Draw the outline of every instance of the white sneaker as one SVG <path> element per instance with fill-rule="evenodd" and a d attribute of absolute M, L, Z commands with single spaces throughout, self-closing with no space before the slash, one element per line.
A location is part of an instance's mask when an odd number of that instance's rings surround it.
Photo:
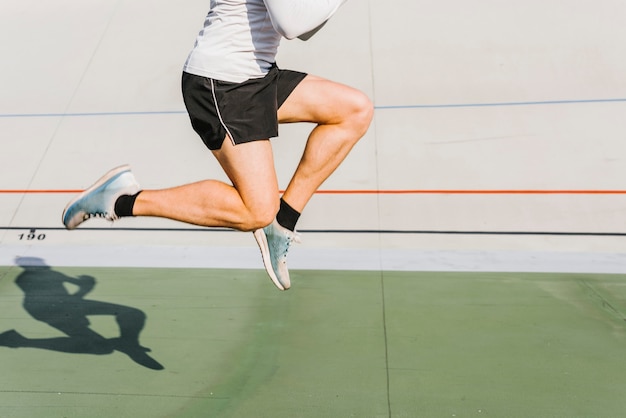
<path fill-rule="evenodd" d="M 292 242 L 300 243 L 300 234 L 291 231 L 283 227 L 274 219 L 273 223 L 264 228 L 254 231 L 254 236 L 260 248 L 263 261 L 266 270 L 271 279 L 278 289 L 283 290 L 289 289 L 291 285 L 286 259 L 289 248 Z"/>
<path fill-rule="evenodd" d="M 139 192 L 141 189 L 128 165 L 123 165 L 112 170 L 107 173 L 94 184 L 68 203 L 62 215 L 62 221 L 66 228 L 71 230 L 75 228 L 83 222 L 93 217 L 101 217 L 111 221 L 117 220 L 118 216 L 115 214 L 114 207 L 117 198 L 122 195 L 133 195 Z"/>

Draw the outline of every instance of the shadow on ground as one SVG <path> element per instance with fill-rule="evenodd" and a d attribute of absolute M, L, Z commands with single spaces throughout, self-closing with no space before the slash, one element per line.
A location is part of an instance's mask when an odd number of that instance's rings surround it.
<path fill-rule="evenodd" d="M 84 297 L 93 290 L 97 282 L 93 276 L 83 275 L 71 277 L 52 269 L 43 259 L 31 257 L 21 257 L 15 261 L 23 269 L 14 282 L 24 293 L 23 307 L 34 319 L 43 322 L 64 333 L 66 337 L 42 338 L 27 338 L 14 329 L 0 334 L 0 346 L 15 348 L 35 348 L 68 353 L 103 355 L 118 351 L 125 354 L 139 365 L 155 370 L 165 369 L 160 363 L 147 354 L 151 350 L 140 345 L 139 336 L 145 325 L 146 315 L 143 311 L 133 307 L 87 299 Z M 113 316 L 121 331 L 118 338 L 106 338 L 93 330 L 88 319 L 92 315 Z M 68 283 L 77 286 L 78 290 L 73 294 L 64 286 Z"/>

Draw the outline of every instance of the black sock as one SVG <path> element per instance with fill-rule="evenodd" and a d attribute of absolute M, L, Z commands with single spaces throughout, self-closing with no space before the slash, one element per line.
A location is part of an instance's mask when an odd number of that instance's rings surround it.
<path fill-rule="evenodd" d="M 119 197 L 116 201 L 114 206 L 114 210 L 115 214 L 119 217 L 126 217 L 133 216 L 133 209 L 135 201 L 137 197 L 141 191 L 133 195 L 123 195 Z"/>
<path fill-rule="evenodd" d="M 290 206 L 281 198 L 280 201 L 280 208 L 278 213 L 276 217 L 277 222 L 282 226 L 292 231 L 294 231 L 297 222 L 301 214 Z"/>

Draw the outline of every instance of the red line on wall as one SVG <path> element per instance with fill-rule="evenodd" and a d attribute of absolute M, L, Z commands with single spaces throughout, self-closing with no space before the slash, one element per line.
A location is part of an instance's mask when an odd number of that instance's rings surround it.
<path fill-rule="evenodd" d="M 320 190 L 315 194 L 356 195 L 392 195 L 423 194 L 468 194 L 472 195 L 487 194 L 535 195 L 550 194 L 581 195 L 619 195 L 626 194 L 626 190 L 518 190 L 514 189 L 494 190 L 476 190 L 453 189 L 449 190 L 445 189 L 433 189 L 419 190 Z M 42 189 L 25 190 L 15 189 L 8 189 L 6 190 L 0 190 L 0 194 L 75 194 L 80 193 L 84 190 Z"/>
<path fill-rule="evenodd" d="M 626 190 L 512 190 L 458 190 L 433 189 L 429 190 L 321 190 L 316 193 L 320 194 L 626 194 Z"/>
<path fill-rule="evenodd" d="M 24 190 L 15 189 L 11 190 L 0 190 L 0 194 L 73 194 L 80 193 L 84 190 L 28 190 Z"/>

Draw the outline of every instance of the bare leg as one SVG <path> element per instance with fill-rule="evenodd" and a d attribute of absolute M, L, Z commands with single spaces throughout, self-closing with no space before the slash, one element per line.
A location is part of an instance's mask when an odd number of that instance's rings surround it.
<path fill-rule="evenodd" d="M 309 75 L 299 84 L 279 110 L 279 119 L 281 123 L 302 122 L 312 122 L 317 124 L 310 134 L 301 160 L 283 196 L 284 200 L 297 211 L 301 212 L 315 192 L 343 161 L 353 147 L 366 132 L 373 117 L 373 105 L 363 93 L 350 87 L 314 76 Z"/>
<path fill-rule="evenodd" d="M 214 180 L 207 180 L 163 190 L 145 190 L 138 196 L 132 213 L 137 216 L 152 216 L 163 217 L 193 224 L 211 227 L 227 227 L 245 231 L 251 231 L 265 226 L 271 222 L 278 209 L 278 187 L 270 142 L 266 140 L 256 141 L 233 146 L 227 137 L 222 148 L 214 153 L 233 185 Z"/>
<path fill-rule="evenodd" d="M 279 109 L 278 115 L 280 123 L 303 122 L 310 122 L 318 124 L 310 134 L 299 164 L 283 196 L 284 201 L 297 212 L 301 212 L 317 189 L 336 169 L 359 139 L 364 135 L 372 119 L 373 107 L 368 98 L 360 92 L 349 87 L 313 76 L 306 76 Z M 254 235 L 259 245 L 266 269 L 270 277 L 277 287 L 282 290 L 288 289 L 291 285 L 286 258 L 291 243 L 297 240 L 297 235 L 291 231 L 295 219 L 291 210 L 286 209 L 278 215 L 278 220 L 265 228 L 255 231 Z M 279 225 L 281 218 L 286 225 Z"/>
<path fill-rule="evenodd" d="M 233 146 L 227 138 L 220 150 L 214 151 L 215 156 L 232 182 L 232 186 L 216 180 L 207 180 L 163 190 L 145 190 L 136 199 L 133 215 L 163 217 L 193 224 L 211 227 L 227 227 L 245 231 L 251 231 L 265 226 L 272 222 L 278 210 L 279 194 L 271 146 L 267 139 Z M 367 132 L 373 113 L 372 104 L 364 94 L 352 88 L 314 76 L 307 76 L 296 88 L 279 110 L 278 116 L 281 123 L 310 122 L 317 124 L 309 136 L 303 156 L 282 198 L 296 210 L 301 212 L 313 194 L 341 163 L 355 144 Z"/>

